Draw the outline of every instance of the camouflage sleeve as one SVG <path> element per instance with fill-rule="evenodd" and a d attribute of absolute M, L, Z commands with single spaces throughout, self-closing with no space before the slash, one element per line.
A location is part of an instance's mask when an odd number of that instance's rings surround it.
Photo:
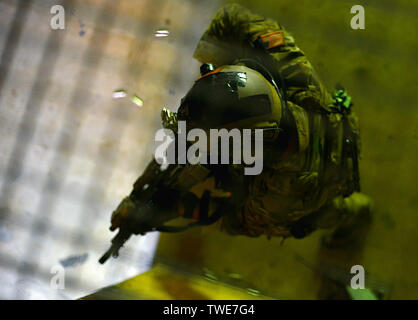
<path fill-rule="evenodd" d="M 257 37 L 265 33 L 276 31 L 280 28 L 276 21 L 269 19 L 267 19 L 257 14 L 253 13 L 247 9 L 237 4 L 228 4 L 219 10 L 205 34 L 205 36 L 216 39 L 220 39 L 224 41 L 243 42 L 250 40 L 253 41 L 257 39 Z"/>
<path fill-rule="evenodd" d="M 194 57 L 203 63 L 208 62 L 218 65 L 230 64 L 238 58 L 244 57 L 249 46 L 249 42 L 255 41 L 259 35 L 279 29 L 278 24 L 274 21 L 253 13 L 247 9 L 237 4 L 227 4 L 219 10 L 215 16 L 199 42 L 195 52 Z"/>

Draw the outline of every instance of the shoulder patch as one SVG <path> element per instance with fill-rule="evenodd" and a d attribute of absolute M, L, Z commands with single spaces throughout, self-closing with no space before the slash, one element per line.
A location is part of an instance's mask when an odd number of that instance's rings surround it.
<path fill-rule="evenodd" d="M 275 47 L 280 46 L 285 44 L 284 40 L 284 36 L 282 31 L 276 31 L 278 32 L 274 32 L 266 34 L 260 36 L 260 40 L 263 45 L 266 49 L 270 49 Z"/>

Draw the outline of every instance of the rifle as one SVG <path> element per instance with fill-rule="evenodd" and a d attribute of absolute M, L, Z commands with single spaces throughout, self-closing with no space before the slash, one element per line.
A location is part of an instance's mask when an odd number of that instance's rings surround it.
<path fill-rule="evenodd" d="M 130 237 L 132 233 L 130 232 L 126 229 L 120 229 L 118 233 L 111 241 L 112 245 L 111 246 L 105 254 L 99 259 L 99 264 L 103 264 L 107 261 L 110 256 L 113 256 L 114 258 L 118 257 L 119 253 L 119 250 L 129 238 Z"/>
<path fill-rule="evenodd" d="M 164 171 L 160 169 L 160 165 L 155 161 L 152 161 L 147 167 L 144 172 L 135 183 L 133 190 L 129 196 L 123 200 L 113 214 L 110 230 L 113 231 L 119 228 L 119 232 L 111 241 L 112 245 L 107 251 L 99 260 L 100 264 L 104 264 L 110 256 L 118 257 L 119 250 L 130 237 L 133 234 L 139 234 L 143 235 L 148 232 L 156 230 L 152 226 L 152 221 L 155 211 L 152 210 L 153 204 L 153 198 L 155 194 L 161 186 L 162 181 L 164 181 L 171 172 L 174 167 L 170 166 Z"/>
<path fill-rule="evenodd" d="M 211 216 L 207 216 L 210 194 L 206 193 L 202 198 L 200 203 L 202 211 L 206 212 L 199 221 L 191 223 L 185 226 L 165 226 L 164 223 L 179 216 L 171 206 L 195 184 L 205 179 L 211 172 L 207 169 L 198 165 L 169 165 L 164 171 L 156 161 L 152 161 L 134 184 L 134 188 L 129 197 L 125 198 L 114 212 L 112 218 L 110 230 L 113 231 L 119 228 L 119 233 L 111 240 L 112 244 L 108 251 L 98 260 L 101 264 L 105 263 L 110 256 L 117 257 L 119 250 L 129 238 L 133 234 L 137 234 L 144 235 L 148 232 L 154 231 L 171 232 L 180 232 L 194 226 L 205 225 L 211 224 L 218 220 L 222 215 L 220 210 Z"/>

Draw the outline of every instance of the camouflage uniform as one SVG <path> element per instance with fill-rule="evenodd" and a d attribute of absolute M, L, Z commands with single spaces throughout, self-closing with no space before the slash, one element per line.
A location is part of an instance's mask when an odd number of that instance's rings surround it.
<path fill-rule="evenodd" d="M 340 226 L 339 230 L 351 233 L 357 222 L 370 212 L 370 199 L 359 191 L 355 177 L 357 160 L 348 152 L 347 141 L 352 143 L 349 133 L 358 133 L 358 122 L 354 112 L 335 112 L 336 103 L 321 83 L 303 52 L 297 47 L 293 38 L 285 29 L 274 21 L 255 14 L 235 4 L 230 4 L 220 10 L 201 39 L 194 56 L 203 63 L 211 63 L 217 66 L 236 64 L 237 59 L 257 59 L 265 65 L 283 87 L 292 124 L 287 135 L 279 144 L 265 144 L 264 168 L 261 174 L 256 176 L 244 176 L 241 165 L 193 165 L 180 166 L 172 165 L 163 173 L 159 170 L 159 166 L 154 160 L 136 183 L 130 196 L 124 199 L 112 216 L 112 231 L 120 227 L 122 231 L 113 242 L 113 246 L 105 256 L 117 251 L 131 233 L 142 234 L 151 230 L 170 231 L 163 223 L 180 215 L 202 221 L 200 225 L 209 224 L 216 219 L 208 219 L 208 211 L 216 211 L 219 207 L 223 208 L 221 226 L 227 232 L 234 235 L 261 236 L 259 235 L 302 238 L 318 228 L 328 228 Z M 178 114 L 163 114 L 163 125 L 168 128 L 175 128 L 177 119 L 185 111 L 180 108 Z M 148 204 L 160 206 L 147 216 Z M 210 204 L 205 200 L 205 190 L 211 190 Z M 223 199 L 220 206 L 216 199 Z M 206 207 L 202 217 L 202 207 Z"/>
<path fill-rule="evenodd" d="M 240 210 L 223 218 L 222 224 L 225 230 L 232 234 L 279 236 L 287 237 L 291 236 L 302 237 L 317 228 L 325 228 L 350 224 L 355 217 L 369 211 L 370 201 L 368 197 L 356 191 L 353 185 L 353 161 L 344 156 L 343 147 L 344 132 L 342 115 L 338 113 L 328 113 L 333 107 L 333 101 L 331 96 L 321 83 L 313 68 L 302 51 L 298 48 L 293 37 L 280 25 L 274 21 L 255 14 L 237 4 L 229 4 L 218 12 L 199 43 L 194 56 L 203 63 L 211 63 L 218 65 L 232 64 L 239 58 L 253 58 L 253 44 L 261 44 L 265 49 L 269 68 L 282 77 L 286 91 L 288 106 L 293 116 L 296 126 L 296 135 L 284 154 L 278 150 L 271 152 L 276 158 L 268 162 L 261 174 L 251 179 L 248 185 L 248 196 Z M 345 117 L 350 129 L 358 133 L 358 123 L 356 115 L 352 112 Z"/>

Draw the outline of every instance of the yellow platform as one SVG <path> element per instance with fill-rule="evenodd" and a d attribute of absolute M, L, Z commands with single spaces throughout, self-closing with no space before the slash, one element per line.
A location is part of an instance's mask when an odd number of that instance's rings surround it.
<path fill-rule="evenodd" d="M 213 279 L 199 275 L 180 271 L 159 262 L 149 271 L 139 275 L 113 286 L 104 288 L 93 294 L 92 294 L 81 299 L 86 300 L 95 300 L 110 299 L 115 300 L 119 299 L 134 300 L 263 300 L 271 298 L 257 294 L 249 289 L 235 287 Z"/>

